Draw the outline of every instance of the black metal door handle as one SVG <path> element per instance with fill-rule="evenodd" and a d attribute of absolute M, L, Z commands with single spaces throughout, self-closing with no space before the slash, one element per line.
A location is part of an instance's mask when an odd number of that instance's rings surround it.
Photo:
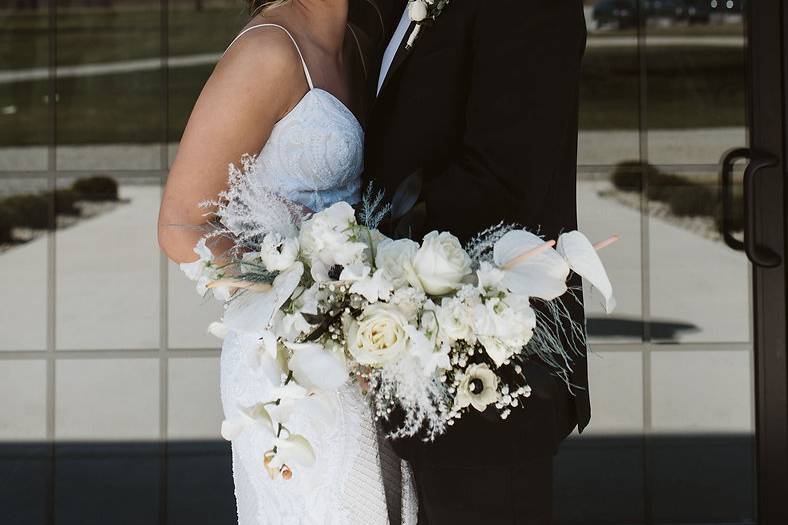
<path fill-rule="evenodd" d="M 768 248 L 757 244 L 755 236 L 756 218 L 756 209 L 754 200 L 757 172 L 764 168 L 773 167 L 779 164 L 779 160 L 771 154 L 747 148 L 736 148 L 728 152 L 723 156 L 721 169 L 722 187 L 722 233 L 725 243 L 734 250 L 745 251 L 747 256 L 754 265 L 765 267 L 776 267 L 783 263 L 779 254 Z M 733 165 L 736 160 L 746 159 L 749 161 L 744 173 L 743 195 L 744 207 L 744 242 L 740 241 L 732 236 L 732 216 L 733 206 L 732 179 Z"/>

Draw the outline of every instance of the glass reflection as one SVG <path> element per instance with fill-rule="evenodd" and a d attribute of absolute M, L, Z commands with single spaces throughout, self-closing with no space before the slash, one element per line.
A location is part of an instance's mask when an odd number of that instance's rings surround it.
<path fill-rule="evenodd" d="M 161 14 L 159 0 L 144 0 L 132 2 L 82 0 L 57 3 L 58 93 L 58 168 L 71 170 L 90 169 L 156 169 L 160 167 L 160 151 L 157 143 L 162 140 L 164 119 L 161 98 Z"/>
<path fill-rule="evenodd" d="M 150 349 L 159 348 L 159 255 L 154 236 L 160 193 L 159 179 L 93 176 L 80 179 L 59 179 L 59 186 L 84 192 L 81 197 L 82 216 L 69 227 L 58 231 L 56 235 L 57 256 L 55 269 L 56 295 L 56 337 L 58 349 Z"/>
<path fill-rule="evenodd" d="M 0 179 L 0 277 L 0 282 L 5 300 L 0 301 L 0 351 L 35 350 L 45 350 L 47 343 L 47 267 L 48 241 L 47 230 L 50 226 L 51 210 L 56 195 L 47 190 L 47 180 L 22 177 Z M 66 222 L 72 210 L 60 195 L 57 199 L 59 206 L 57 217 L 58 222 Z M 20 307 L 20 299 L 25 306 Z"/>
<path fill-rule="evenodd" d="M 49 142 L 50 121 L 48 99 L 49 26 L 48 1 L 20 0 L 21 1 L 0 3 L 0 171 L 30 170 L 44 170 L 47 166 L 47 146 Z"/>

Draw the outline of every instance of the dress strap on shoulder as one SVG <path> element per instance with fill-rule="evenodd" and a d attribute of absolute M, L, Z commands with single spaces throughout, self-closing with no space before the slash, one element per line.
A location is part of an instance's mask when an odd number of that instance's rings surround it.
<path fill-rule="evenodd" d="M 284 31 L 292 41 L 300 58 L 306 79 L 310 90 L 315 88 L 311 76 L 303 55 L 297 42 L 291 33 L 284 27 L 280 25 L 271 23 L 264 23 L 251 26 L 240 32 L 230 44 L 225 52 L 225 53 L 246 33 L 252 30 L 264 27 L 275 27 Z"/>

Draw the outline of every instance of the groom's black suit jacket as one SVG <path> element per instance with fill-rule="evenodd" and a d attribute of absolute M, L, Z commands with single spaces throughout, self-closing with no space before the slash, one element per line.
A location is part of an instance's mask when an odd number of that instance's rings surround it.
<path fill-rule="evenodd" d="M 576 168 L 578 89 L 586 32 L 581 0 L 452 0 L 433 26 L 424 29 L 412 49 L 406 51 L 404 39 L 366 123 L 365 178 L 392 195 L 401 182 L 414 171 L 423 169 L 424 181 L 421 198 L 426 204 L 427 228 L 451 231 L 464 241 L 481 230 L 502 221 L 517 223 L 552 240 L 562 231 L 576 228 Z M 552 450 L 576 423 L 582 431 L 591 417 L 585 356 L 574 359 L 572 382 L 577 385 L 575 398 L 564 402 L 571 414 L 555 416 L 560 396 L 569 396 L 565 386 L 536 365 L 525 371 L 536 392 L 525 409 L 504 422 L 473 413 L 429 446 L 410 439 L 393 443 L 403 457 L 428 456 L 430 461 L 469 464 L 510 463 Z M 378 0 L 386 28 L 380 52 L 387 45 L 406 4 L 401 0 Z M 573 300 L 566 302 L 574 320 L 584 325 L 583 305 Z M 378 75 L 372 70 L 369 85 L 373 97 Z"/>

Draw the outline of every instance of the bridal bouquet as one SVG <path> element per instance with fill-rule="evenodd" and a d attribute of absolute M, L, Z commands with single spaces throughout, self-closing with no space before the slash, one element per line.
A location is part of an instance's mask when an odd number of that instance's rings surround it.
<path fill-rule="evenodd" d="M 376 418 L 388 419 L 397 411 L 397 424 L 390 423 L 392 437 L 417 436 L 432 440 L 470 410 L 490 412 L 505 420 L 513 408 L 526 403 L 531 391 L 524 373 L 524 360 L 536 356 L 565 377 L 571 366 L 574 341 L 582 341 L 583 329 L 571 320 L 559 297 L 572 292 L 566 285 L 571 271 L 578 273 L 600 291 L 607 311 L 613 309 L 612 289 L 596 251 L 613 239 L 594 247 L 579 231 L 565 232 L 554 242 L 513 226 L 500 224 L 480 233 L 465 246 L 449 232 L 432 231 L 420 241 L 387 238 L 376 228 L 391 208 L 382 204 L 382 196 L 367 192 L 358 211 L 344 201 L 302 218 L 286 203 L 268 194 L 265 212 L 254 212 L 261 196 L 250 191 L 248 173 L 236 170 L 229 189 L 215 205 L 219 228 L 202 239 L 195 250 L 201 259 L 181 266 L 203 294 L 210 290 L 227 303 L 222 321 L 211 326 L 211 332 L 220 336 L 233 332 L 249 353 L 249 366 L 259 369 L 272 383 L 270 396 L 249 407 L 241 407 L 240 417 L 223 422 L 222 435 L 231 441 L 249 425 L 267 429 L 271 447 L 260 452 L 270 476 L 290 479 L 295 464 L 309 465 L 316 459 L 308 438 L 291 432 L 287 422 L 302 402 L 316 396 L 330 395 L 353 380 L 368 394 Z M 236 246 L 218 262 L 206 245 L 212 235 L 231 235 Z M 289 217 L 271 231 L 269 216 Z M 244 161 L 248 171 L 254 163 Z"/>

